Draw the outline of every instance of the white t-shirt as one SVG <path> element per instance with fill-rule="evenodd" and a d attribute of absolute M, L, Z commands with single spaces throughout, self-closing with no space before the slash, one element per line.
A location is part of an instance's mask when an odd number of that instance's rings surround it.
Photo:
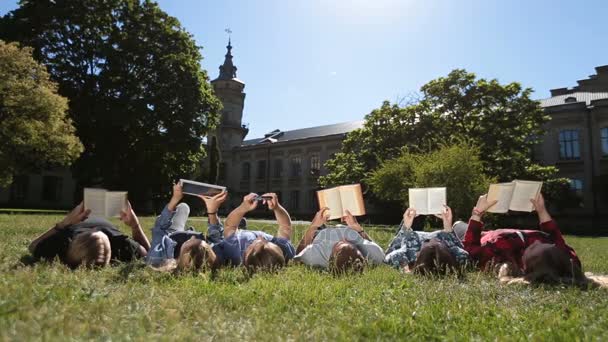
<path fill-rule="evenodd" d="M 363 239 L 357 231 L 347 227 L 345 228 L 326 228 L 319 231 L 311 244 L 304 248 L 294 259 L 300 261 L 309 266 L 327 268 L 329 264 L 329 260 L 334 246 L 339 241 L 344 240 L 351 243 L 356 246 L 365 258 L 372 264 L 379 264 L 383 263 L 385 255 L 381 247 L 374 242 Z"/>

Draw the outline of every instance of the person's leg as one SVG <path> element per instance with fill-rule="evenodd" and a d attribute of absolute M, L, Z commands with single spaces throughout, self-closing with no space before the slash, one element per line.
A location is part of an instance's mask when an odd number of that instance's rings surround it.
<path fill-rule="evenodd" d="M 170 233 L 171 232 L 185 231 L 185 227 L 190 211 L 189 206 L 185 203 L 180 203 L 176 208 L 173 216 L 171 225 L 169 229 Z"/>

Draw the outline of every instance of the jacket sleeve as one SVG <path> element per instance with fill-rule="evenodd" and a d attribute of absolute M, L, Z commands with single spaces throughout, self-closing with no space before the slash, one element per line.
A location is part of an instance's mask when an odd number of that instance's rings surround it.
<path fill-rule="evenodd" d="M 481 234 L 483 226 L 482 222 L 470 219 L 466 233 L 463 241 L 464 249 L 468 252 L 471 257 L 475 259 L 479 258 L 482 251 L 481 242 Z"/>
<path fill-rule="evenodd" d="M 221 221 L 219 221 L 218 224 L 213 224 L 209 223 L 208 226 L 207 236 L 208 242 L 214 243 L 218 243 L 222 241 L 224 232 L 224 227 Z"/>
<path fill-rule="evenodd" d="M 549 234 L 552 239 L 557 246 L 565 246 L 565 241 L 555 221 L 553 220 L 549 220 L 551 221 L 544 222 L 540 224 L 540 230 L 544 232 Z"/>

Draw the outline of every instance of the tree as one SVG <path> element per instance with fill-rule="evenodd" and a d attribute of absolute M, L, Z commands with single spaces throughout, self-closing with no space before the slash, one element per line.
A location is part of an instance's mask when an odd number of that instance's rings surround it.
<path fill-rule="evenodd" d="M 399 202 L 404 206 L 408 201 L 408 188 L 417 187 L 431 187 L 446 186 L 448 204 L 453 210 L 455 217 L 466 219 L 476 202 L 479 195 L 483 193 L 494 180 L 485 174 L 483 164 L 479 157 L 480 149 L 464 143 L 441 147 L 437 150 L 427 153 L 412 153 L 406 149 L 402 151 L 401 155 L 384 163 L 377 169 L 372 172 L 367 182 L 374 193 L 383 200 Z"/>
<path fill-rule="evenodd" d="M 479 147 L 479 157 L 482 163 L 484 174 L 500 181 L 508 181 L 526 174 L 528 167 L 535 164 L 531 161 L 532 149 L 543 133 L 543 125 L 549 118 L 544 113 L 538 102 L 531 99 L 532 89 L 524 89 L 517 83 L 501 84 L 496 80 L 477 79 L 475 74 L 457 68 L 444 77 L 433 80 L 422 86 L 420 100 L 403 108 L 386 102 L 379 108 L 366 115 L 364 127 L 349 133 L 344 141 L 341 152 L 325 164 L 329 173 L 320 179 L 320 184 L 324 186 L 336 185 L 359 181 L 367 185 L 367 178 L 384 163 L 399 156 L 404 146 L 412 153 L 427 153 L 435 151 L 446 145 L 458 144 L 462 142 Z M 372 189 L 371 198 L 380 196 Z M 355 172 L 348 172 L 354 167 Z"/>
<path fill-rule="evenodd" d="M 112 188 L 129 189 L 131 201 L 141 202 L 164 195 L 171 181 L 181 176 L 190 176 L 205 155 L 201 138 L 216 124 L 221 104 L 213 94 L 206 72 L 200 68 L 201 55 L 190 34 L 183 29 L 177 19 L 165 14 L 155 2 L 134 0 L 41 1 L 21 0 L 19 8 L 3 18 L 2 32 L 11 39 L 21 41 L 34 46 L 37 58 L 49 67 L 50 72 L 59 85 L 59 92 L 70 99 L 69 111 L 86 150 L 72 169 L 81 185 L 97 184 Z"/>
<path fill-rule="evenodd" d="M 68 165 L 78 157 L 84 148 L 76 136 L 74 126 L 66 114 L 67 107 L 67 99 L 57 94 L 57 85 L 50 80 L 45 68 L 34 60 L 31 48 L 21 48 L 15 43 L 8 44 L 0 40 L 0 142 L 0 186 L 4 187 L 11 183 L 13 175 L 52 165 Z"/>

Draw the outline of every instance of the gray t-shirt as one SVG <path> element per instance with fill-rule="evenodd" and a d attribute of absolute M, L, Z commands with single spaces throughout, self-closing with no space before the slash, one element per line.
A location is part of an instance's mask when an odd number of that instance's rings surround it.
<path fill-rule="evenodd" d="M 329 261 L 334 245 L 341 240 L 345 240 L 355 245 L 366 259 L 372 264 L 379 264 L 383 263 L 385 255 L 381 247 L 374 242 L 363 239 L 356 231 L 347 227 L 345 228 L 327 228 L 319 231 L 311 244 L 304 248 L 299 254 L 295 256 L 294 260 L 298 260 L 309 266 L 327 268 L 329 264 Z"/>

